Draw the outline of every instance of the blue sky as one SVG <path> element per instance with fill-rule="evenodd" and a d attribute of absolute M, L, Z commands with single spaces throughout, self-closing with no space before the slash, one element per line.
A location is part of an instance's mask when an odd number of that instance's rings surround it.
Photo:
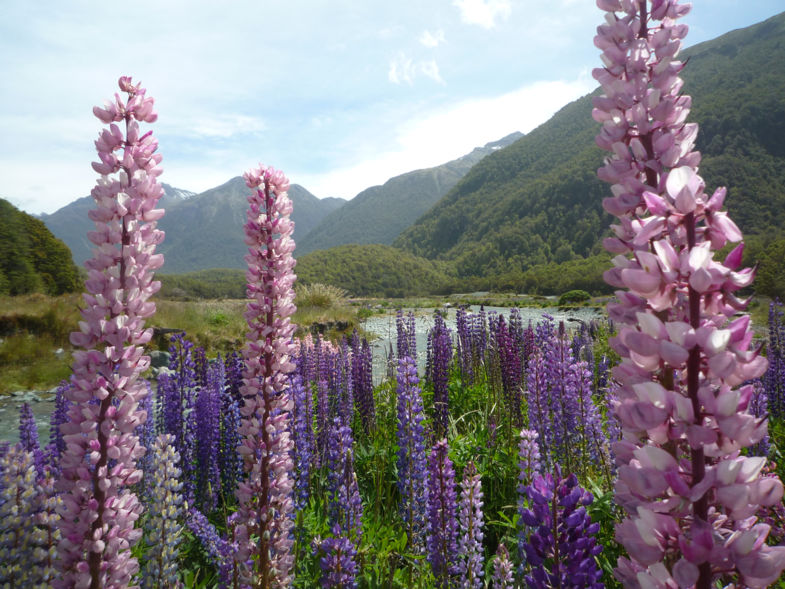
<path fill-rule="evenodd" d="M 30 213 L 51 212 L 90 192 L 96 177 L 89 164 L 95 158 L 93 143 L 101 126 L 90 111 L 117 91 L 117 77 L 128 74 L 141 81 L 156 102 L 160 120 L 152 126 L 164 158 L 162 181 L 197 193 L 220 184 L 260 162 L 276 167 L 318 196 L 352 197 L 365 188 L 411 170 L 440 164 L 514 131 L 527 132 L 549 118 L 558 108 L 595 88 L 590 72 L 600 61 L 591 39 L 603 16 L 592 0 L 330 0 L 228 0 L 222 3 L 197 0 L 138 0 L 126 3 L 67 0 L 0 0 L 0 195 Z M 684 20 L 691 26 L 688 45 L 711 39 L 727 31 L 759 22 L 785 9 L 783 0 L 695 0 L 692 13 Z"/>

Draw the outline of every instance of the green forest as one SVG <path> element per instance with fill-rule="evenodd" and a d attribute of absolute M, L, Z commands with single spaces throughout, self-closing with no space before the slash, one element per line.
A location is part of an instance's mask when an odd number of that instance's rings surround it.
<path fill-rule="evenodd" d="M 21 211 L 5 200 L 0 199 L 0 295 L 19 295 L 39 292 L 52 295 L 56 295 L 81 290 L 82 284 L 78 269 L 72 261 L 70 250 L 63 242 L 55 238 L 41 221 Z"/>

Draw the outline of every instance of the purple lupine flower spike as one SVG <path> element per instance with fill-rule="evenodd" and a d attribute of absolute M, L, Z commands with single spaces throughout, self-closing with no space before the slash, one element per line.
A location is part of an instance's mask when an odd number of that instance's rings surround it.
<path fill-rule="evenodd" d="M 199 389 L 196 404 L 196 428 L 197 436 L 196 463 L 197 501 L 201 510 L 208 513 L 212 511 L 217 503 L 217 494 L 221 484 L 220 462 L 216 459 L 219 455 L 221 432 L 221 398 L 225 383 L 225 373 L 224 366 L 219 357 L 214 363 L 208 365 L 204 373 L 205 384 Z"/>
<path fill-rule="evenodd" d="M 200 542 L 206 553 L 209 561 L 217 570 L 221 588 L 235 587 L 234 580 L 234 555 L 237 549 L 237 545 L 222 538 L 214 526 L 209 521 L 206 516 L 193 507 L 189 512 L 186 522 L 187 527 Z"/>
<path fill-rule="evenodd" d="M 350 427 L 343 425 L 340 418 L 335 418 L 333 426 L 329 429 L 329 438 L 327 454 L 328 487 L 329 503 L 328 514 L 331 525 L 338 525 L 342 534 L 356 542 L 360 540 L 362 529 L 362 517 L 363 509 L 354 468 L 354 455 L 352 431 Z"/>
<path fill-rule="evenodd" d="M 457 501 L 455 489 L 455 475 L 452 463 L 448 455 L 448 446 L 445 438 L 435 444 L 429 457 L 428 508 L 429 531 L 427 541 L 428 557 L 436 582 L 436 586 L 442 589 L 450 587 L 458 570 L 457 561 L 457 524 L 456 513 Z"/>
<path fill-rule="evenodd" d="M 182 525 L 179 521 L 182 509 L 182 484 L 179 480 L 180 470 L 177 466 L 179 457 L 173 445 L 174 438 L 169 434 L 160 434 L 151 447 L 153 462 L 149 475 L 151 480 L 148 485 L 149 515 L 145 522 L 145 539 L 149 547 L 145 552 L 141 578 L 141 589 L 156 589 L 161 587 L 174 588 L 182 587 L 178 572 L 180 567 L 177 559 L 181 540 Z"/>
<path fill-rule="evenodd" d="M 427 525 L 426 513 L 428 488 L 426 483 L 427 473 L 423 420 L 423 408 L 420 388 L 414 361 L 408 357 L 404 357 L 399 360 L 397 373 L 398 457 L 397 463 L 398 477 L 398 485 L 401 496 L 400 511 L 413 552 L 422 552 L 424 548 Z"/>
<path fill-rule="evenodd" d="M 54 482 L 48 470 L 41 476 L 37 475 L 33 453 L 24 449 L 20 444 L 16 444 L 0 455 L 0 544 L 0 587 L 49 587 L 56 580 L 56 546 L 60 538 L 57 509 L 61 506 L 61 501 L 54 489 Z"/>
<path fill-rule="evenodd" d="M 429 356 L 427 376 L 433 387 L 433 393 L 435 432 L 437 436 L 446 436 L 448 427 L 449 405 L 448 385 L 449 375 L 449 365 L 452 358 L 452 342 L 451 333 L 442 316 L 437 309 L 434 316 L 434 325 L 428 335 L 428 344 Z"/>
<path fill-rule="evenodd" d="M 314 547 L 315 552 L 322 555 L 318 561 L 322 572 L 320 584 L 323 588 L 346 589 L 352 589 L 357 587 L 356 577 L 358 570 L 356 559 L 357 552 L 353 543 L 349 538 L 342 536 L 340 527 L 336 524 L 332 529 L 333 536 L 324 540 L 315 542 Z"/>
<path fill-rule="evenodd" d="M 482 543 L 484 538 L 483 495 L 480 477 L 473 462 L 469 462 L 465 468 L 461 488 L 460 504 L 458 510 L 458 519 L 460 530 L 458 542 L 458 570 L 459 586 L 463 589 L 481 589 L 483 585 L 484 567 L 484 555 Z"/>
<path fill-rule="evenodd" d="M 509 556 L 509 552 L 504 544 L 500 543 L 498 547 L 496 555 L 493 562 L 493 573 L 490 585 L 491 589 L 513 589 L 514 585 L 513 572 L 513 566 Z"/>
<path fill-rule="evenodd" d="M 294 460 L 296 472 L 295 491 L 295 499 L 298 510 L 307 507 L 310 494 L 310 483 L 312 468 L 314 463 L 315 441 L 313 429 L 313 415 L 312 398 L 309 388 L 303 385 L 301 375 L 296 373 L 291 376 L 291 386 L 293 401 L 293 418 Z"/>
<path fill-rule="evenodd" d="M 19 437 L 23 450 L 33 453 L 35 468 L 39 477 L 44 475 L 45 459 L 45 455 L 40 447 L 37 426 L 33 412 L 29 404 L 25 402 L 20 408 L 19 425 Z"/>
<path fill-rule="evenodd" d="M 67 392 L 71 385 L 68 381 L 62 381 L 56 389 L 54 403 L 54 408 L 50 418 L 50 443 L 49 460 L 54 473 L 60 473 L 60 459 L 66 448 L 60 426 L 67 421 L 70 402 L 67 397 Z"/>
<path fill-rule="evenodd" d="M 578 485 L 577 477 L 573 474 L 563 479 L 557 464 L 554 474 L 536 475 L 526 490 L 531 508 L 521 510 L 521 522 L 532 530 L 523 545 L 528 569 L 526 580 L 528 587 L 535 589 L 554 587 L 597 588 L 605 587 L 601 581 L 602 573 L 597 566 L 594 558 L 603 548 L 596 543 L 596 535 L 600 524 L 593 524 L 585 508 L 593 502 L 593 496 Z"/>

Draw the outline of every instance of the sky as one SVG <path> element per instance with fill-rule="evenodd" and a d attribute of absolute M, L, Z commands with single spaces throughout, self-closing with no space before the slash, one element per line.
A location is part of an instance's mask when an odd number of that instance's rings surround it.
<path fill-rule="evenodd" d="M 0 196 L 31 214 L 50 213 L 89 193 L 97 177 L 89 164 L 96 159 L 94 144 L 101 126 L 91 109 L 114 95 L 120 75 L 132 75 L 156 101 L 159 120 L 149 127 L 158 139 L 163 160 L 162 182 L 197 193 L 215 187 L 260 163 L 278 168 L 318 197 L 351 197 L 398 174 L 443 163 L 515 131 L 528 132 L 545 121 L 560 108 L 597 87 L 590 72 L 601 63 L 592 39 L 603 15 L 592 0 L 283 0 L 140 0 L 124 3 L 77 0 L 0 0 Z M 784 10 L 784 0 L 694 0 L 686 46 L 762 21 Z"/>

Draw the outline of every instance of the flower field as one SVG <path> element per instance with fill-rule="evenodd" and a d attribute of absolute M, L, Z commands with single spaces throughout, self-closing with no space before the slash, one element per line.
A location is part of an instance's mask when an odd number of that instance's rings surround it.
<path fill-rule="evenodd" d="M 427 338 L 425 371 L 418 373 L 414 317 L 400 312 L 390 378 L 374 387 L 370 345 L 356 334 L 337 342 L 294 336 L 294 250 L 287 177 L 264 165 L 248 171 L 246 342 L 242 348 L 212 359 L 180 333 L 171 340 L 171 362 L 153 384 L 142 377 L 150 365 L 144 350 L 153 333 L 144 323 L 155 313 L 153 272 L 164 264 L 155 247 L 162 241 L 158 142 L 139 126 L 158 119 L 146 90 L 123 75 L 119 94 L 93 112 L 105 125 L 97 144 L 93 247 L 78 331 L 73 332 L 72 376 L 58 391 L 49 445 L 40 447 L 30 407 L 22 406 L 19 443 L 0 447 L 0 586 L 101 588 L 156 587 L 591 587 L 616 586 L 652 588 L 766 587 L 781 583 L 785 560 L 785 510 L 780 472 L 785 445 L 785 332 L 781 305 L 772 303 L 767 337 L 755 340 L 742 296 L 755 274 L 741 267 L 743 235 L 723 209 L 724 187 L 709 195 L 698 171 L 697 126 L 686 122 L 691 102 L 681 91 L 679 49 L 688 29 L 677 22 L 690 8 L 674 0 L 597 0 L 606 17 L 595 39 L 605 65 L 594 72 L 605 93 L 595 99 L 594 118 L 602 125 L 596 142 L 610 154 L 597 174 L 612 186 L 603 207 L 617 219 L 604 246 L 616 256 L 604 279 L 618 289 L 607 318 L 571 331 L 547 315 L 526 324 L 514 308 L 508 316 L 459 309 L 454 331 L 437 311 Z"/>

